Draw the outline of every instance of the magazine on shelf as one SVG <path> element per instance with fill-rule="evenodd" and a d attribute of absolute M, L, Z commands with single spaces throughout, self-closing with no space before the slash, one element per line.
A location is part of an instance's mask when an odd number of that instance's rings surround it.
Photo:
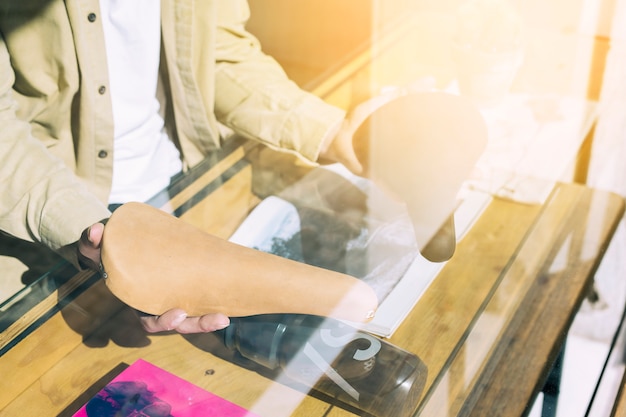
<path fill-rule="evenodd" d="M 203 389 L 144 360 L 139 359 L 119 374 L 75 413 L 73 417 L 122 416 L 187 417 L 259 417 L 237 405 Z"/>
<path fill-rule="evenodd" d="M 389 198 L 369 180 L 353 175 L 339 164 L 316 169 L 278 195 L 265 197 L 230 238 L 232 242 L 291 259 L 355 276 L 369 284 L 376 292 L 380 301 L 376 316 L 371 322 L 359 326 L 362 330 L 384 337 L 390 337 L 446 263 L 429 262 L 420 254 L 405 206 Z M 462 199 L 454 215 L 457 241 L 461 239 L 490 201 L 490 195 L 477 191 L 464 191 Z"/>

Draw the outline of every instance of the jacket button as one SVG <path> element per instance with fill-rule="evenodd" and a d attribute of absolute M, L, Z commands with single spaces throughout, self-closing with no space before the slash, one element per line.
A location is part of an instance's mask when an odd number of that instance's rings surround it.
<path fill-rule="evenodd" d="M 104 150 L 100 150 L 98 153 L 98 157 L 102 159 L 106 158 L 108 156 L 108 152 Z"/>
<path fill-rule="evenodd" d="M 96 19 L 96 14 L 94 13 L 89 13 L 87 17 L 89 22 L 94 22 Z"/>
<path fill-rule="evenodd" d="M 106 87 L 104 86 L 100 86 L 98 89 L 99 94 L 101 95 L 105 94 L 106 90 Z"/>

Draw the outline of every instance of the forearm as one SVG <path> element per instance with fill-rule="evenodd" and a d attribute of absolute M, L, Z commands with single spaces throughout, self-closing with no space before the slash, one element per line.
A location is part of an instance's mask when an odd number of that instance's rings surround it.
<path fill-rule="evenodd" d="M 263 53 L 257 40 L 244 29 L 248 9 L 233 6 L 230 13 L 221 17 L 218 30 L 216 88 L 216 114 L 219 120 L 239 133 L 262 142 L 271 147 L 294 152 L 312 161 L 316 161 L 324 141 L 339 125 L 345 116 L 344 111 L 328 104 L 316 96 L 304 91 L 291 81 L 277 62 Z"/>
<path fill-rule="evenodd" d="M 35 139 L 23 133 L 29 130 L 21 126 L 12 126 L 16 123 L 2 119 L 3 137 L 0 141 L 0 180 L 3 192 L 0 201 L 0 229 L 19 238 L 41 242 L 55 250 L 78 239 L 83 229 L 96 221 L 108 216 L 108 210 L 76 179 L 71 171 L 59 160 L 48 154 L 47 150 Z"/>
<path fill-rule="evenodd" d="M 0 141 L 0 187 L 2 191 L 0 198 L 0 230 L 22 239 L 40 242 L 56 250 L 77 240 L 82 230 L 94 222 L 108 216 L 108 210 L 95 196 L 91 195 L 62 161 L 51 155 L 39 140 L 31 135 L 30 125 L 16 117 L 15 108 L 16 104 L 12 97 L 13 74 L 7 52 L 0 42 L 0 124 L 1 128 Z"/>

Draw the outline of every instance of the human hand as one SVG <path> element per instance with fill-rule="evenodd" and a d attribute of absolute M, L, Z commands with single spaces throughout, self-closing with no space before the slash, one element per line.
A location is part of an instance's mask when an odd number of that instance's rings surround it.
<path fill-rule="evenodd" d="M 140 321 L 144 329 L 150 333 L 154 333 L 168 331 L 176 331 L 182 334 L 199 333 L 211 332 L 222 329 L 228 326 L 230 322 L 228 317 L 222 314 L 210 314 L 194 317 L 187 317 L 186 312 L 180 309 L 172 309 L 159 316 L 152 316 L 139 313 Z M 101 262 L 100 251 L 102 239 L 105 227 L 103 223 L 97 223 L 84 230 L 78 243 L 78 256 L 81 263 L 86 266 L 95 270 L 99 269 Z"/>
<path fill-rule="evenodd" d="M 403 88 L 396 87 L 387 89 L 379 95 L 374 97 L 359 104 L 351 111 L 335 133 L 331 137 L 328 143 L 323 146 L 319 158 L 320 162 L 337 162 L 342 164 L 353 173 L 359 175 L 363 174 L 367 175 L 368 154 L 368 144 L 364 143 L 355 143 L 354 134 L 363 123 L 374 111 L 393 100 L 404 95 L 424 91 L 428 91 L 434 88 L 435 82 L 433 78 L 427 77 L 415 82 Z"/>
<path fill-rule="evenodd" d="M 154 333 L 166 331 L 175 331 L 182 334 L 201 333 L 205 333 L 223 329 L 229 325 L 230 321 L 228 317 L 219 313 L 193 317 L 187 317 L 186 312 L 181 309 L 172 309 L 159 316 L 153 316 L 140 313 L 140 320 L 145 330 L 150 333 Z"/>
<path fill-rule="evenodd" d="M 353 144 L 353 136 L 355 129 L 349 119 L 344 119 L 339 128 L 328 143 L 324 145 L 317 160 L 321 163 L 341 163 L 353 173 L 358 175 L 362 173 L 363 167 L 356 154 Z"/>
<path fill-rule="evenodd" d="M 401 95 L 400 90 L 394 90 L 372 98 L 358 105 L 344 120 L 329 142 L 323 147 L 320 153 L 320 162 L 337 162 L 342 164 L 353 173 L 359 175 L 366 174 L 367 158 L 367 144 L 361 143 L 355 143 L 354 135 L 357 130 L 370 114 L 380 107 Z"/>

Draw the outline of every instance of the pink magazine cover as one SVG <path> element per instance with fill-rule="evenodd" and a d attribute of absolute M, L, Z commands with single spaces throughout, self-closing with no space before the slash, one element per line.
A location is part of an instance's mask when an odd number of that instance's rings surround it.
<path fill-rule="evenodd" d="M 122 372 L 93 397 L 75 413 L 73 417 L 142 417 L 259 417 L 247 410 L 145 361 L 140 359 L 135 362 Z"/>

